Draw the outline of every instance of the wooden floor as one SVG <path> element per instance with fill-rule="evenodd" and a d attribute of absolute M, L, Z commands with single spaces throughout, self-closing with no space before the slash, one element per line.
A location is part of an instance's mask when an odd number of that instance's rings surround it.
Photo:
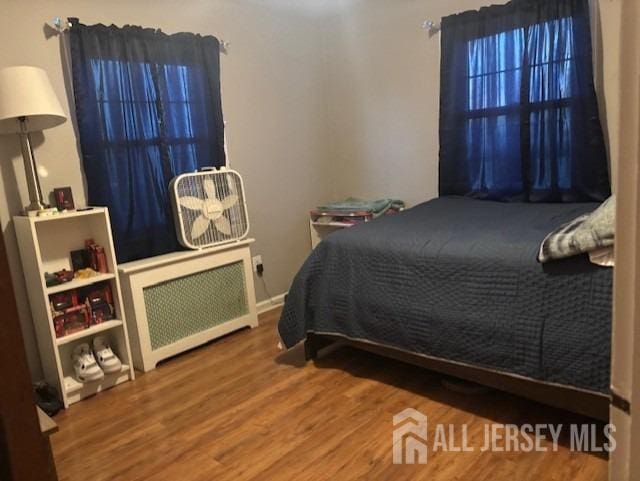
<path fill-rule="evenodd" d="M 56 416 L 60 431 L 51 437 L 60 480 L 124 481 L 151 480 L 192 481 L 261 480 L 517 480 L 607 480 L 607 459 L 591 454 L 570 452 L 567 438 L 556 451 L 530 453 L 432 452 L 426 465 L 393 465 L 392 460 L 392 416 L 410 406 L 428 415 L 429 427 L 439 423 L 469 426 L 469 445 L 482 447 L 484 426 L 489 423 L 579 423 L 591 421 L 498 392 L 470 395 L 457 394 L 442 387 L 439 376 L 421 369 L 343 348 L 305 366 L 300 349 L 281 354 L 275 329 L 278 310 L 264 316 L 258 329 L 243 331 L 163 363 L 156 370 L 74 406 Z"/>

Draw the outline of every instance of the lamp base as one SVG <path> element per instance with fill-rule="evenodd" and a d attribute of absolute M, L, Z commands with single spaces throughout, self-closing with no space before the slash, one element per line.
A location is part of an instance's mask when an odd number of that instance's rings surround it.
<path fill-rule="evenodd" d="M 34 209 L 26 208 L 23 213 L 24 216 L 30 217 L 34 217 L 51 216 L 59 214 L 58 208 L 51 208 L 47 206 L 45 207 L 43 206 L 42 208 Z"/>
<path fill-rule="evenodd" d="M 20 131 L 21 147 L 22 151 L 28 190 L 29 192 L 30 205 L 25 208 L 24 215 L 31 217 L 40 215 L 39 213 L 51 207 L 45 204 L 40 185 L 31 140 L 26 121 L 26 117 L 20 117 L 21 133 Z"/>
<path fill-rule="evenodd" d="M 27 206 L 24 209 L 25 212 L 32 211 L 37 211 L 49 208 L 50 206 L 45 204 L 39 200 L 31 199 L 31 203 Z"/>

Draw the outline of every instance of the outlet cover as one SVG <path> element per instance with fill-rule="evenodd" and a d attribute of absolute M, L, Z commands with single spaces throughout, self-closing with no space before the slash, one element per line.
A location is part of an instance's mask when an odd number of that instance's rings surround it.
<path fill-rule="evenodd" d="M 262 259 L 261 255 L 257 255 L 252 257 L 252 262 L 253 272 L 257 272 L 257 266 L 260 264 L 262 264 Z"/>

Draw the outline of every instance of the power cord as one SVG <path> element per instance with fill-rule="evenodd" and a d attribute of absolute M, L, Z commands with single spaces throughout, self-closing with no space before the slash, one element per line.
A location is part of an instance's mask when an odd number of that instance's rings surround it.
<path fill-rule="evenodd" d="M 271 305 L 276 305 L 276 301 L 275 303 L 272 295 L 271 295 L 266 283 L 264 276 L 264 267 L 262 263 L 258 264 L 257 263 L 256 270 L 257 276 L 261 279 L 263 287 L 268 297 L 269 301 Z"/>

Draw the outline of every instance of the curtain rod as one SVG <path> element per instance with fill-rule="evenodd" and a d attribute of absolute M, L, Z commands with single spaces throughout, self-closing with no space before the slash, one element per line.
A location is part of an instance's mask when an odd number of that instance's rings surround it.
<path fill-rule="evenodd" d="M 63 21 L 61 17 L 55 17 L 52 22 L 55 29 L 59 35 L 64 32 L 69 30 L 72 26 L 72 24 L 69 20 Z M 228 54 L 229 46 L 230 48 L 230 43 L 221 39 L 219 40 L 220 50 L 222 54 Z"/>
<path fill-rule="evenodd" d="M 428 32 L 430 38 L 435 35 L 441 31 L 441 24 L 438 23 L 428 19 L 422 23 L 422 28 Z"/>

